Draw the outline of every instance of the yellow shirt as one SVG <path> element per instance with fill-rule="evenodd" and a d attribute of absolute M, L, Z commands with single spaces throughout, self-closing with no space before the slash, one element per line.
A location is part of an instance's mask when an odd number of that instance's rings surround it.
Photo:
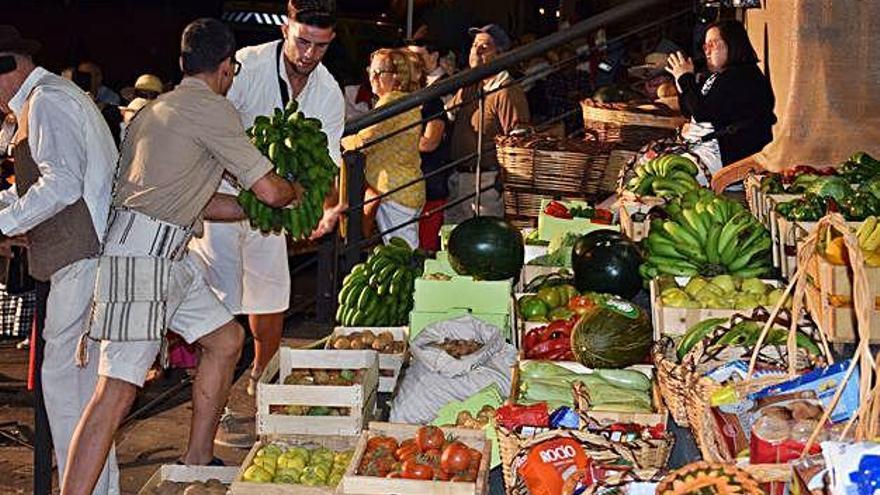
<path fill-rule="evenodd" d="M 384 193 L 422 176 L 420 155 L 418 150 L 422 126 L 414 124 L 421 120 L 421 109 L 417 107 L 408 111 L 364 129 L 357 133 L 358 147 L 369 145 L 362 149 L 366 157 L 366 180 L 371 187 L 380 193 Z M 425 182 L 421 181 L 389 196 L 390 200 L 412 209 L 421 209 L 425 202 Z M 377 107 L 387 104 L 405 95 L 401 92 L 393 92 L 377 100 Z M 368 144 L 373 141 L 407 126 L 411 126 L 406 130 L 373 145 Z"/>

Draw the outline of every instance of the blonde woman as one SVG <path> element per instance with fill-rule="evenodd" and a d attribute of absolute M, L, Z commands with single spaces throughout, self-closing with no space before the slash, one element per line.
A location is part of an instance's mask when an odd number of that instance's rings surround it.
<path fill-rule="evenodd" d="M 416 108 L 369 127 L 343 140 L 343 146 L 347 149 L 361 149 L 366 157 L 366 199 L 385 193 L 421 177 L 421 164 L 419 152 L 419 141 L 421 136 L 420 109 Z M 393 237 L 401 237 L 414 248 L 419 246 L 418 219 L 425 201 L 425 182 L 418 182 L 365 207 L 365 225 L 370 225 L 373 215 L 380 233 L 412 220 L 408 225 L 383 236 L 386 243 Z M 376 107 L 380 107 L 398 99 L 419 86 L 421 72 L 404 50 L 394 49 L 380 49 L 372 54 L 369 70 L 369 79 L 373 93 L 379 98 Z M 386 139 L 384 137 L 403 128 L 407 129 Z"/>

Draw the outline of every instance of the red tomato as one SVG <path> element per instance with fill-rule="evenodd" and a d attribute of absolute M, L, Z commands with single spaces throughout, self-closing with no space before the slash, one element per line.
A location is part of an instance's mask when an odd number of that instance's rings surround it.
<path fill-rule="evenodd" d="M 452 474 L 449 473 L 440 469 L 436 469 L 434 473 L 435 477 L 436 480 L 443 481 L 450 481 L 452 478 Z"/>
<path fill-rule="evenodd" d="M 435 468 L 439 465 L 442 453 L 440 449 L 435 448 L 431 448 L 424 452 L 422 456 L 425 462 Z"/>
<path fill-rule="evenodd" d="M 369 451 L 376 450 L 382 448 L 390 452 L 394 452 L 398 447 L 397 441 L 394 438 L 386 436 L 377 436 L 369 439 L 367 443 L 367 450 Z"/>
<path fill-rule="evenodd" d="M 419 455 L 420 452 L 414 441 L 408 443 L 405 442 L 400 444 L 400 446 L 395 452 L 394 456 L 398 461 L 403 462 L 416 456 Z"/>
<path fill-rule="evenodd" d="M 428 465 L 419 463 L 415 459 L 411 459 L 403 463 L 402 477 L 408 479 L 429 480 L 433 479 L 434 473 L 432 468 Z"/>
<path fill-rule="evenodd" d="M 470 449 L 470 454 L 471 456 L 470 461 L 469 468 L 474 468 L 478 469 L 481 461 L 482 456 L 481 452 L 475 449 Z"/>
<path fill-rule="evenodd" d="M 425 452 L 430 449 L 434 448 L 438 449 L 442 447 L 444 443 L 444 435 L 441 429 L 432 425 L 423 426 L 418 429 L 417 435 L 415 440 L 418 447 L 421 452 Z"/>
<path fill-rule="evenodd" d="M 471 462 L 471 451 L 467 446 L 459 442 L 454 442 L 445 448 L 442 453 L 440 463 L 441 469 L 450 472 L 458 472 L 467 469 Z"/>

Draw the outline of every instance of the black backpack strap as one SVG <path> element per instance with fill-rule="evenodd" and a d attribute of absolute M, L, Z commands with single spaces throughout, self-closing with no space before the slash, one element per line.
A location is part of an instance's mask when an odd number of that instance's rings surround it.
<path fill-rule="evenodd" d="M 285 108 L 290 100 L 290 95 L 287 82 L 281 77 L 281 59 L 284 42 L 283 40 L 278 43 L 276 50 L 276 72 L 282 103 L 282 107 Z"/>

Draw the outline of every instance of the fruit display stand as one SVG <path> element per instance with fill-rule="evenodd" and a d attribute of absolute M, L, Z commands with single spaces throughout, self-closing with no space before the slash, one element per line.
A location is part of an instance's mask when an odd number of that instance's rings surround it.
<path fill-rule="evenodd" d="M 377 334 L 387 331 L 391 333 L 395 341 L 402 341 L 404 345 L 404 352 L 395 354 L 378 353 L 378 367 L 379 371 L 378 386 L 378 392 L 383 393 L 390 393 L 394 391 L 402 368 L 409 358 L 409 331 L 408 327 L 335 327 L 330 338 L 327 342 L 327 349 L 330 350 L 334 337 L 342 335 L 350 335 L 357 332 L 372 331 Z"/>
<path fill-rule="evenodd" d="M 563 236 L 568 233 L 579 234 L 585 234 L 595 230 L 604 229 L 619 230 L 618 226 L 594 223 L 588 218 L 572 218 L 570 219 L 553 217 L 544 212 L 546 206 L 553 200 L 545 198 L 541 202 L 541 209 L 538 215 L 538 238 L 545 241 L 550 241 L 557 237 Z M 575 207 L 581 207 L 590 208 L 589 204 L 582 201 L 568 200 L 570 201 L 559 201 L 568 208 Z"/>
<path fill-rule="evenodd" d="M 359 434 L 364 424 L 372 418 L 375 408 L 379 376 L 378 353 L 371 350 L 356 351 L 302 350 L 282 346 L 266 367 L 257 384 L 257 398 L 256 429 L 258 434 L 297 434 L 353 436 Z M 285 378 L 295 369 L 364 370 L 361 382 L 350 386 L 324 385 L 284 385 Z M 349 408 L 348 416 L 299 416 L 273 413 L 272 406 L 317 406 Z"/>
<path fill-rule="evenodd" d="M 388 436 L 400 441 L 415 437 L 420 427 L 416 425 L 372 422 L 359 438 L 351 464 L 343 477 L 341 493 L 348 495 L 479 495 L 487 493 L 491 447 L 483 430 L 456 428 L 442 428 L 445 435 L 454 437 L 469 447 L 479 450 L 482 455 L 475 482 L 450 482 L 364 476 L 358 474 L 358 467 L 366 451 L 367 443 L 370 438 L 381 435 Z"/>
<path fill-rule="evenodd" d="M 709 308 L 693 308 L 671 307 L 664 304 L 660 295 L 660 288 L 658 279 L 651 279 L 649 286 L 651 302 L 652 319 L 654 330 L 654 339 L 658 340 L 665 336 L 676 338 L 681 336 L 692 326 L 704 320 L 712 318 L 729 318 L 738 313 L 745 311 L 751 311 L 751 309 Z M 778 288 L 782 285 L 778 280 L 761 279 L 765 283 Z M 675 280 L 680 286 L 684 286 L 691 279 L 684 277 L 676 277 Z"/>
<path fill-rule="evenodd" d="M 148 480 L 138 493 L 138 495 L 156 495 L 161 492 L 156 490 L 163 481 L 167 481 L 181 483 L 204 482 L 211 480 L 216 480 L 225 485 L 230 485 L 235 479 L 239 471 L 239 467 L 190 466 L 182 465 L 170 464 L 168 465 L 161 465 Z"/>
<path fill-rule="evenodd" d="M 231 484 L 230 491 L 231 495 L 333 495 L 339 493 L 339 487 L 321 486 L 312 486 L 290 483 L 273 483 L 249 481 L 245 481 L 245 472 L 261 448 L 272 443 L 279 443 L 291 446 L 320 446 L 336 451 L 349 450 L 354 448 L 358 440 L 358 436 L 310 435 L 262 435 L 259 440 L 251 449 L 243 462 Z"/>
<path fill-rule="evenodd" d="M 414 338 L 421 330 L 432 323 L 446 320 L 469 314 L 499 327 L 506 338 L 511 338 L 509 322 L 511 309 L 512 280 L 490 281 L 479 281 L 471 277 L 455 275 L 448 280 L 429 279 L 422 277 L 415 280 L 414 303 L 413 310 L 410 315 L 410 339 Z"/>
<path fill-rule="evenodd" d="M 808 311 L 830 343 L 851 343 L 856 341 L 857 335 L 855 310 L 853 306 L 853 289 L 852 285 L 853 273 L 849 266 L 832 264 L 820 255 L 815 255 L 807 264 L 808 286 L 806 290 Z M 873 304 L 870 314 L 870 343 L 880 343 L 880 294 L 880 267 L 865 266 L 863 268 L 867 277 L 869 297 Z"/>

